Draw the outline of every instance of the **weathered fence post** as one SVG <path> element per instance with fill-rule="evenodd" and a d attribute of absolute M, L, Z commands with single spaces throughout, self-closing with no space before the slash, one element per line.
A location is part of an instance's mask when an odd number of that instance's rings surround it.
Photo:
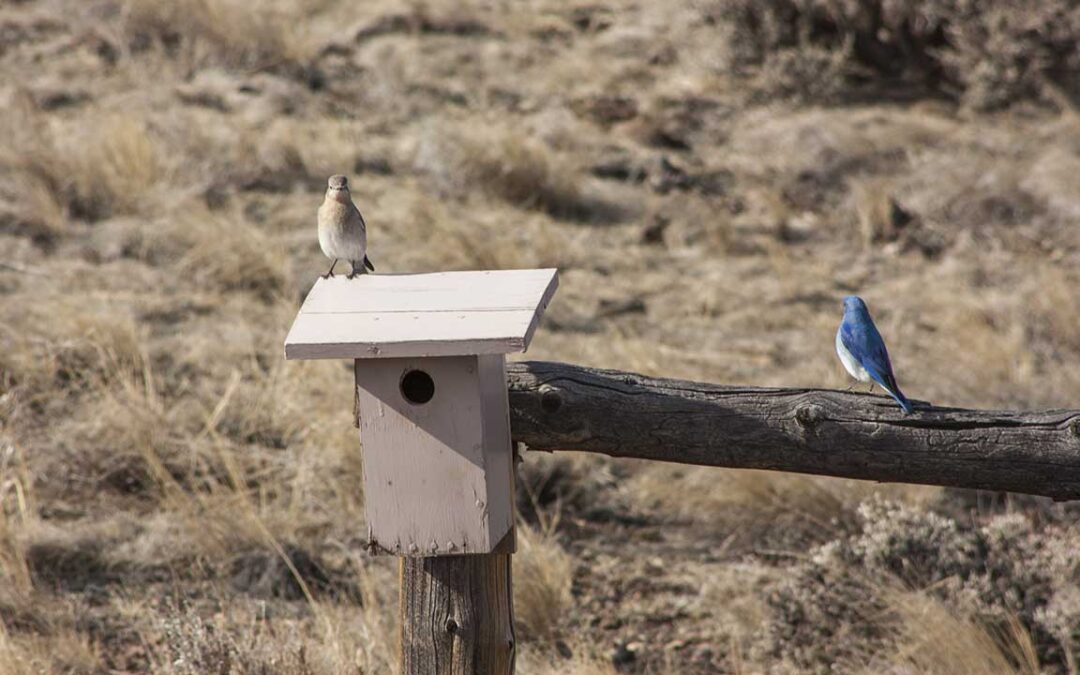
<path fill-rule="evenodd" d="M 286 339 L 286 359 L 354 358 L 357 421 L 363 442 L 364 483 L 369 551 L 401 556 L 401 668 L 406 674 L 503 675 L 513 672 L 515 648 L 512 603 L 511 558 L 514 548 L 514 493 L 505 354 L 526 349 L 542 313 L 558 285 L 555 269 L 408 275 L 371 275 L 352 279 L 320 279 L 308 295 Z"/>
<path fill-rule="evenodd" d="M 511 570 L 511 556 L 508 552 L 476 555 L 443 556 L 401 559 L 401 669 L 403 673 L 500 674 L 513 673 L 516 648 L 513 623 Z"/>

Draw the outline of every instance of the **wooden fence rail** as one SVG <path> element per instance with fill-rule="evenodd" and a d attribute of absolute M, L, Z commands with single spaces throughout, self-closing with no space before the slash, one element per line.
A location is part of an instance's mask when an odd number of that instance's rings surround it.
<path fill-rule="evenodd" d="M 916 404 L 915 413 L 906 416 L 888 397 L 829 390 L 724 386 L 653 377 L 560 363 L 527 361 L 507 364 L 512 439 L 539 451 L 580 450 L 608 455 L 723 467 L 763 469 L 881 481 L 950 486 L 1043 495 L 1059 500 L 1080 499 L 1080 409 L 1037 412 L 981 411 Z"/>

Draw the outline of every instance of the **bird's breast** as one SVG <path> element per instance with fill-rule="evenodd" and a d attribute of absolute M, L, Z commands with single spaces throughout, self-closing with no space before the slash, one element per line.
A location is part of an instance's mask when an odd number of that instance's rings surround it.
<path fill-rule="evenodd" d="M 867 371 L 843 343 L 841 332 L 838 330 L 835 341 L 835 345 L 836 351 L 845 369 L 852 377 L 861 382 L 866 382 L 870 380 L 870 376 Z"/>
<path fill-rule="evenodd" d="M 366 250 L 366 234 L 360 225 L 359 218 L 354 215 L 355 210 L 347 206 L 334 201 L 327 201 L 318 209 L 318 235 L 321 248 L 328 257 L 362 261 Z"/>

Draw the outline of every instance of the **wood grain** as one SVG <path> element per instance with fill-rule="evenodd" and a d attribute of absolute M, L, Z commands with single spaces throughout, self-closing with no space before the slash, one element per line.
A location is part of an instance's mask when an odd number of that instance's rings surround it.
<path fill-rule="evenodd" d="M 1052 497 L 1057 500 L 1080 499 L 1080 410 L 1061 410 L 1041 412 L 986 411 L 939 407 L 915 401 L 915 413 L 906 416 L 889 397 L 818 389 L 764 388 L 707 384 L 550 362 L 507 363 L 512 438 L 536 450 L 581 450 L 611 455 L 700 465 L 774 470 L 889 482 L 900 482 L 1015 492 Z"/>
<path fill-rule="evenodd" d="M 513 625 L 511 556 L 506 554 L 489 554 L 416 558 L 402 558 L 401 563 L 401 672 L 406 675 L 509 675 L 513 673 L 516 645 Z"/>

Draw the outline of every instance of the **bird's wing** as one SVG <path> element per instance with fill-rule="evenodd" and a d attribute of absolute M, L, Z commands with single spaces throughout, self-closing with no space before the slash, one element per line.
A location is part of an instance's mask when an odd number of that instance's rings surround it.
<path fill-rule="evenodd" d="M 896 393 L 900 391 L 894 376 L 889 356 L 884 342 L 873 323 L 844 321 L 841 326 L 841 339 L 845 346 L 876 382 L 890 391 Z"/>
<path fill-rule="evenodd" d="M 361 228 L 366 231 L 366 224 L 362 215 L 359 209 L 353 203 L 353 208 L 360 221 Z"/>

